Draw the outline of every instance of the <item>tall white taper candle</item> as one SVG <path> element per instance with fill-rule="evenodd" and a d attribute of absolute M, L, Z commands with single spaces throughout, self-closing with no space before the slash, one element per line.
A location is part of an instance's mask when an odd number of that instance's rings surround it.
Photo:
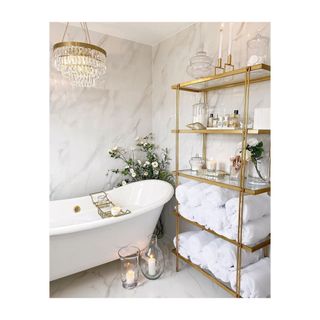
<path fill-rule="evenodd" d="M 223 33 L 224 23 L 221 23 L 219 31 L 220 33 L 219 49 L 219 51 L 218 58 L 222 58 L 222 49 L 223 37 Z"/>
<path fill-rule="evenodd" d="M 228 50 L 228 55 L 231 55 L 232 43 L 232 35 L 233 23 L 231 23 L 233 22 L 229 23 L 229 35 Z"/>

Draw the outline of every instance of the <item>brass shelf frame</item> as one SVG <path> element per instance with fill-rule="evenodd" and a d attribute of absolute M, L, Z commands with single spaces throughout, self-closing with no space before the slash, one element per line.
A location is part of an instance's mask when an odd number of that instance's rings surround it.
<path fill-rule="evenodd" d="M 176 211 L 175 210 L 172 214 L 176 216 L 178 214 L 179 218 L 195 226 L 224 240 L 249 252 L 254 252 L 258 250 L 266 247 L 270 245 L 271 240 L 270 237 L 269 237 L 263 241 L 253 246 L 252 246 L 241 244 L 234 240 L 228 238 L 218 233 L 213 230 L 209 229 L 202 225 L 194 221 L 188 219 L 183 216 Z"/>
<path fill-rule="evenodd" d="M 181 259 L 182 260 L 189 265 L 216 284 L 222 288 L 235 297 L 237 297 L 237 292 L 235 291 L 223 282 L 219 280 L 211 274 L 197 265 L 193 263 L 188 259 L 179 254 L 176 249 L 172 249 L 171 252 L 175 255 L 177 259 Z"/>
<path fill-rule="evenodd" d="M 270 134 L 271 130 L 260 130 L 248 129 L 249 99 L 249 93 L 250 85 L 271 80 L 270 73 L 271 68 L 269 65 L 259 64 L 229 71 L 207 77 L 181 83 L 173 85 L 171 88 L 176 91 L 176 129 L 171 131 L 175 134 L 176 151 L 175 168 L 174 174 L 177 186 L 179 183 L 179 176 L 197 181 L 239 191 L 238 225 L 237 240 L 232 240 L 227 238 L 212 231 L 197 223 L 184 218 L 177 211 L 175 215 L 176 217 L 176 249 L 172 250 L 176 257 L 176 271 L 179 272 L 179 259 L 184 261 L 235 297 L 240 298 L 242 248 L 252 252 L 264 247 L 265 251 L 270 244 L 270 237 L 254 247 L 242 245 L 243 210 L 244 194 L 250 194 L 254 195 L 266 192 L 270 192 L 270 185 L 264 188 L 256 189 L 246 188 L 245 181 L 245 177 L 246 163 L 245 159 L 247 140 L 247 136 L 251 134 Z M 240 182 L 238 186 L 219 181 L 211 180 L 205 178 L 184 173 L 179 167 L 179 147 L 180 143 L 179 136 L 184 133 L 202 134 L 202 145 L 203 157 L 206 158 L 207 144 L 207 138 L 208 134 L 237 134 L 241 135 L 242 141 L 241 155 L 242 165 L 240 169 Z M 244 123 L 244 127 L 239 130 L 184 130 L 179 128 L 180 100 L 180 95 L 181 91 L 198 93 L 202 93 L 204 98 L 205 104 L 208 100 L 208 92 L 218 90 L 231 88 L 239 86 L 244 86 L 244 103 L 243 107 Z M 237 249 L 236 284 L 236 292 L 210 274 L 179 254 L 178 250 L 179 246 L 180 218 L 198 227 L 236 245 Z M 178 209 L 178 202 L 176 207 Z"/>
<path fill-rule="evenodd" d="M 198 181 L 199 182 L 213 185 L 232 190 L 237 191 L 242 191 L 246 194 L 252 195 L 256 195 L 269 192 L 271 191 L 271 187 L 269 186 L 264 187 L 257 189 L 243 188 L 240 186 L 238 186 L 217 180 L 211 180 L 198 176 L 191 175 L 183 172 L 183 170 L 177 172 L 177 174 L 174 170 L 173 173 L 178 175 L 179 176 L 192 180 Z"/>

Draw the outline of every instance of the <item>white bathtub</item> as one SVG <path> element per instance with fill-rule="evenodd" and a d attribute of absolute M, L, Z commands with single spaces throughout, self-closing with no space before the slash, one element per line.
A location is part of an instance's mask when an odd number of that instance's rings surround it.
<path fill-rule="evenodd" d="M 99 215 L 89 196 L 71 199 L 54 201 L 50 201 L 50 280 L 54 280 L 86 269 L 118 259 L 117 252 L 120 247 L 130 244 L 137 245 L 141 250 L 146 244 L 147 236 L 152 233 L 165 203 L 169 201 L 173 195 L 173 188 L 169 183 L 158 180 L 145 180 L 107 191 L 109 199 L 118 206 L 131 210 L 130 214 L 122 216 L 102 219 Z M 74 206 L 80 206 L 81 210 L 78 214 L 74 212 Z"/>

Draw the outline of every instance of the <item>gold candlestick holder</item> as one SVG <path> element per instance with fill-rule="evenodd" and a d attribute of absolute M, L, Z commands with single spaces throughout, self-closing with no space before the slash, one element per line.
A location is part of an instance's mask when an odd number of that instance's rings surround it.
<path fill-rule="evenodd" d="M 230 53 L 227 57 L 227 61 L 224 65 L 224 72 L 231 71 L 235 70 L 234 69 L 234 65 L 232 63 L 232 56 Z"/>
<path fill-rule="evenodd" d="M 215 67 L 215 74 L 222 73 L 223 73 L 225 69 L 224 68 L 223 66 L 222 68 L 222 58 L 218 58 L 217 65 Z"/>

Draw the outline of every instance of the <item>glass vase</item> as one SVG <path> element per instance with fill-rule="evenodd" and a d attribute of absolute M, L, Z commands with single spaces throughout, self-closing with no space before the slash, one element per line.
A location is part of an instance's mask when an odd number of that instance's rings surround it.
<path fill-rule="evenodd" d="M 164 271 L 164 257 L 162 251 L 158 245 L 157 241 L 157 237 L 154 233 L 153 235 L 149 236 L 148 246 L 141 252 L 140 261 L 140 265 L 141 271 L 146 278 L 152 280 L 158 279 Z"/>
<path fill-rule="evenodd" d="M 268 156 L 264 156 L 264 157 L 255 161 L 250 160 L 248 163 L 247 168 L 247 180 L 248 184 L 255 185 L 261 185 L 268 184 L 270 181 L 270 171 L 269 173 L 270 166 L 270 160 Z"/>
<path fill-rule="evenodd" d="M 138 283 L 139 273 L 139 258 L 140 252 L 139 248 L 132 246 L 125 246 L 127 247 L 123 247 L 118 251 L 118 255 L 120 259 L 121 267 L 121 279 L 123 288 L 128 289 L 132 289 L 136 287 Z"/>

